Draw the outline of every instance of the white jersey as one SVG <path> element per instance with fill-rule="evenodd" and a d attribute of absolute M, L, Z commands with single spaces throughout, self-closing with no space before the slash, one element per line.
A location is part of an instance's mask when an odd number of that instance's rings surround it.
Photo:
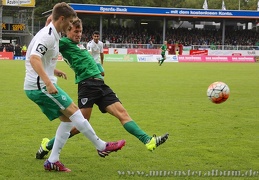
<path fill-rule="evenodd" d="M 59 40 L 61 36 L 56 30 L 53 24 L 51 22 L 50 24 L 39 31 L 34 37 L 31 41 L 29 45 L 27 50 L 25 64 L 26 68 L 26 72 L 24 84 L 24 90 L 35 90 L 41 88 L 45 86 L 44 82 L 40 79 L 38 75 L 34 70 L 31 65 L 30 60 L 30 56 L 32 55 L 36 55 L 40 57 L 45 71 L 52 83 L 57 83 L 57 78 L 54 74 L 54 70 L 56 67 L 56 65 L 59 53 Z"/>
<path fill-rule="evenodd" d="M 87 43 L 87 49 L 89 52 L 93 57 L 96 62 L 96 63 L 100 63 L 100 53 L 103 53 L 103 42 L 102 42 L 98 40 L 98 43 L 95 43 L 94 40 L 91 40 L 91 41 Z"/>

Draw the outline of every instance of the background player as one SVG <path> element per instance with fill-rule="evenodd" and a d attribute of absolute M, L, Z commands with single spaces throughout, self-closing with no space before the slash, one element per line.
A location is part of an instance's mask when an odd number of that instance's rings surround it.
<path fill-rule="evenodd" d="M 98 67 L 99 71 L 100 71 L 102 76 L 104 76 L 103 59 L 104 59 L 103 48 L 103 42 L 100 41 L 99 38 L 100 40 L 100 35 L 99 31 L 94 31 L 92 35 L 92 39 L 91 41 L 87 43 L 87 49 L 93 57 Z"/>

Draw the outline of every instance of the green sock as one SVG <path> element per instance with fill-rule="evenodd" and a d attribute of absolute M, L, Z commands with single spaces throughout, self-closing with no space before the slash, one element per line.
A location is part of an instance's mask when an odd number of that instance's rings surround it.
<path fill-rule="evenodd" d="M 136 137 L 142 142 L 145 144 L 149 141 L 152 137 L 151 137 L 144 132 L 144 131 L 140 129 L 138 125 L 132 120 L 133 121 L 130 121 L 124 124 L 123 126 L 128 132 Z"/>
<path fill-rule="evenodd" d="M 52 150 L 55 139 L 55 137 L 53 137 L 48 143 L 46 147 L 48 150 Z"/>

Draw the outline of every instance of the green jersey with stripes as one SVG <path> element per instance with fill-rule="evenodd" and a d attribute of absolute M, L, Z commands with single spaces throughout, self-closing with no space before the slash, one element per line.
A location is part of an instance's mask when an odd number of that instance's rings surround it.
<path fill-rule="evenodd" d="M 93 58 L 87 50 L 82 44 L 74 42 L 68 38 L 64 37 L 60 39 L 59 46 L 60 53 L 61 53 L 66 63 L 72 68 L 75 73 L 75 83 L 77 84 L 83 80 L 93 77 L 94 78 L 102 78 L 102 77 L 96 63 Z"/>
<path fill-rule="evenodd" d="M 161 47 L 161 51 L 162 49 L 161 54 L 164 55 L 165 55 L 165 53 L 167 49 L 167 45 L 163 44 Z"/>

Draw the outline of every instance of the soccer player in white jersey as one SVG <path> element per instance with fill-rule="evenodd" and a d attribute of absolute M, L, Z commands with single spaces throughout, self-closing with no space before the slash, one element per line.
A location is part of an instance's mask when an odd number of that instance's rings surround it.
<path fill-rule="evenodd" d="M 51 154 L 44 164 L 45 170 L 54 171 L 70 172 L 71 170 L 65 167 L 59 160 L 60 152 L 69 137 L 71 128 L 74 126 L 93 143 L 97 150 L 98 154 L 108 154 L 111 152 L 119 150 L 125 145 L 125 141 L 121 140 L 117 142 L 109 142 L 107 143 L 99 138 L 87 120 L 83 116 L 80 110 L 74 103 L 67 93 L 62 90 L 57 84 L 57 77 L 55 76 L 66 78 L 66 74 L 56 68 L 59 51 L 59 42 L 62 32 L 65 32 L 71 27 L 74 20 L 77 16 L 76 12 L 66 3 L 62 2 L 55 5 L 52 12 L 52 22 L 47 26 L 40 30 L 31 41 L 27 51 L 25 64 L 26 68 L 26 72 L 24 84 L 24 89 L 27 97 L 39 106 L 44 114 L 47 116 L 50 121 L 58 118 L 62 121 L 57 129 L 55 137 L 56 137 Z"/>
<path fill-rule="evenodd" d="M 92 39 L 91 41 L 87 43 L 87 49 L 93 57 L 98 67 L 99 71 L 100 71 L 102 76 L 106 75 L 104 74 L 103 61 L 104 57 L 103 50 L 103 42 L 100 41 L 99 38 L 100 40 L 100 35 L 99 31 L 94 31 L 92 35 Z"/>

